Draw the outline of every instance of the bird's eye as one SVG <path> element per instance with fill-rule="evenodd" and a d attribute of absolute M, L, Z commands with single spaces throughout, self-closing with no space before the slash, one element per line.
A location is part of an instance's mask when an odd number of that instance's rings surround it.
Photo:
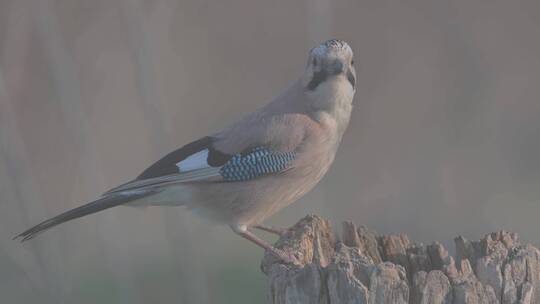
<path fill-rule="evenodd" d="M 351 60 L 351 65 L 354 65 L 354 60 Z"/>

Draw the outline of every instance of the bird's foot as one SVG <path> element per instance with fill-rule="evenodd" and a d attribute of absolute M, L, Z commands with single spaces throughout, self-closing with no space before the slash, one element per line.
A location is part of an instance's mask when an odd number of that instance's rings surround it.
<path fill-rule="evenodd" d="M 281 249 L 276 248 L 267 242 L 261 239 L 248 230 L 246 225 L 232 225 L 231 227 L 234 232 L 248 240 L 256 244 L 274 255 L 284 262 L 290 264 L 297 265 L 301 265 L 300 261 L 290 252 L 287 252 Z M 257 228 L 264 230 L 260 226 Z M 262 226 L 266 228 L 268 227 Z"/>
<path fill-rule="evenodd" d="M 290 229 L 286 228 L 280 228 L 271 226 L 263 225 L 255 225 L 253 227 L 258 229 L 264 231 L 275 234 L 279 236 L 282 236 Z"/>
<path fill-rule="evenodd" d="M 300 267 L 301 263 L 298 259 L 293 253 L 279 249 L 272 247 L 273 248 L 269 249 L 273 254 L 285 263 L 295 265 Z"/>

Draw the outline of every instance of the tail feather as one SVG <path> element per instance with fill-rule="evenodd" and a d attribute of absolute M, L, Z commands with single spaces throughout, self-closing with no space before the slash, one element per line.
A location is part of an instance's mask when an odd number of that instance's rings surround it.
<path fill-rule="evenodd" d="M 92 202 L 65 212 L 50 219 L 46 220 L 14 237 L 13 239 L 20 239 L 22 243 L 35 237 L 39 234 L 51 228 L 68 221 L 120 205 L 155 193 L 155 191 L 146 191 L 142 192 L 125 194 L 121 193 L 102 197 Z"/>

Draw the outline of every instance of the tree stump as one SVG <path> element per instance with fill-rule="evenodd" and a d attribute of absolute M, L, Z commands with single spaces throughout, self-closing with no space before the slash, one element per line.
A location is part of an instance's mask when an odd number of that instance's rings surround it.
<path fill-rule="evenodd" d="M 530 244 L 524 245 L 519 242 L 516 234 L 503 231 L 488 234 L 479 241 L 470 241 L 460 236 L 455 239 L 457 257 L 450 256 L 445 248 L 438 242 L 427 245 L 412 243 L 406 235 L 379 235 L 363 227 L 357 227 L 349 222 L 343 222 L 343 233 L 341 240 L 333 234 L 328 220 L 310 214 L 302 219 L 278 240 L 276 247 L 294 253 L 302 265 L 286 265 L 269 253 L 265 254 L 261 268 L 268 278 L 268 303 L 283 304 L 315 303 L 328 304 L 398 304 L 402 303 L 427 304 L 480 304 L 527 304 L 540 303 L 540 251 Z"/>

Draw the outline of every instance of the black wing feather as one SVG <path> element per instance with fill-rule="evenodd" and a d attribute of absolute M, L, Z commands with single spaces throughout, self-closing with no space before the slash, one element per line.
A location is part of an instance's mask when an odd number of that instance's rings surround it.
<path fill-rule="evenodd" d="M 146 169 L 135 179 L 111 189 L 103 194 L 106 195 L 116 192 L 120 189 L 124 190 L 125 186 L 137 181 L 163 177 L 179 174 L 177 164 L 192 155 L 206 149 L 209 150 L 207 162 L 211 167 L 219 167 L 226 163 L 232 156 L 217 150 L 212 146 L 216 139 L 213 137 L 207 136 L 192 142 L 166 155 Z"/>
<path fill-rule="evenodd" d="M 208 159 L 207 161 L 210 166 L 217 167 L 223 165 L 233 156 L 219 151 L 213 148 L 212 145 L 215 140 L 215 138 L 207 136 L 186 145 L 166 155 L 141 173 L 136 179 L 139 180 L 163 176 L 178 173 L 178 169 L 177 164 L 192 155 L 205 149 L 209 150 Z"/>
<path fill-rule="evenodd" d="M 211 147 L 213 140 L 211 137 L 204 137 L 200 139 L 190 143 L 168 154 L 153 164 L 148 168 L 141 173 L 137 178 L 139 180 L 151 178 L 178 173 L 177 163 L 185 159 L 191 155 L 198 152 Z"/>

